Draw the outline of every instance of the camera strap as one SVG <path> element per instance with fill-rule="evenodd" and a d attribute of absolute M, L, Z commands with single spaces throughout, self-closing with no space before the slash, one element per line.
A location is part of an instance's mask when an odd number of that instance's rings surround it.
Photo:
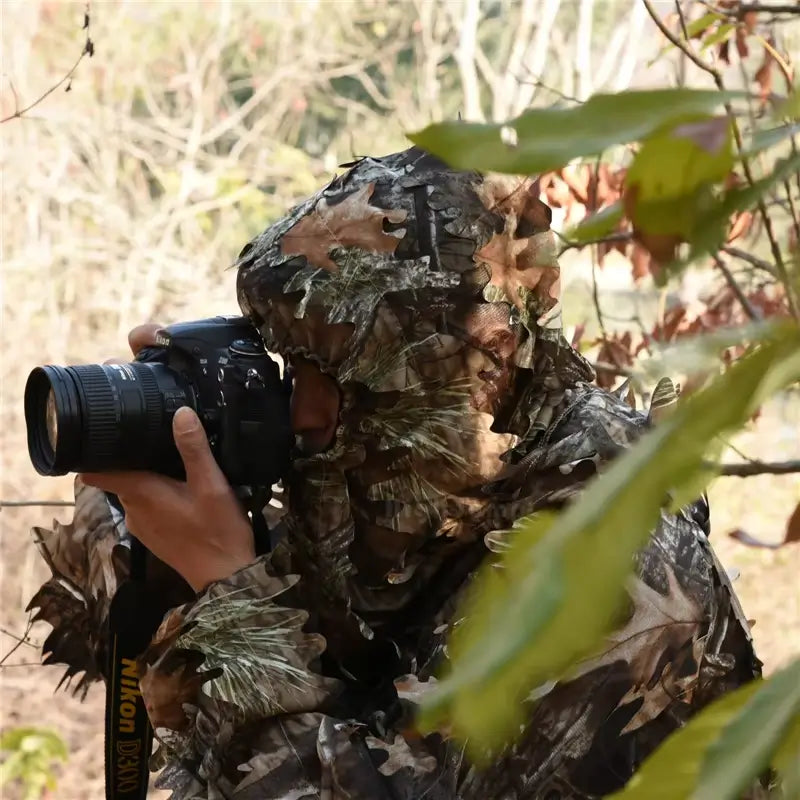
<path fill-rule="evenodd" d="M 105 746 L 105 768 L 106 800 L 144 800 L 147 796 L 149 777 L 149 760 L 152 744 L 152 730 L 139 686 L 139 678 L 136 659 L 146 648 L 161 619 L 161 611 L 145 589 L 145 574 L 147 550 L 134 538 L 131 544 L 131 567 L 129 579 L 119 587 L 112 601 L 109 618 L 109 630 L 108 677 L 106 685 Z"/>

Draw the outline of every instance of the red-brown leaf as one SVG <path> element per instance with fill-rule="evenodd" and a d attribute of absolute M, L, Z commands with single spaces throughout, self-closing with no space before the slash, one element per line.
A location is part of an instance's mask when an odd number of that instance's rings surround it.
<path fill-rule="evenodd" d="M 792 542 L 796 542 L 800 541 L 800 504 L 798 504 L 787 523 L 786 534 L 784 540 L 785 543 Z"/>
<path fill-rule="evenodd" d="M 357 246 L 371 252 L 394 252 L 400 240 L 396 236 L 386 233 L 383 229 L 384 218 L 393 223 L 401 223 L 407 216 L 407 212 L 399 209 L 381 209 L 370 204 L 369 200 L 374 190 L 374 183 L 369 183 L 347 196 L 336 205 L 329 205 L 325 198 L 320 199 L 313 211 L 304 216 L 283 235 L 280 248 L 285 255 L 304 255 L 311 265 L 332 271 L 338 270 L 338 265 L 330 258 L 329 251 L 335 247 Z"/>

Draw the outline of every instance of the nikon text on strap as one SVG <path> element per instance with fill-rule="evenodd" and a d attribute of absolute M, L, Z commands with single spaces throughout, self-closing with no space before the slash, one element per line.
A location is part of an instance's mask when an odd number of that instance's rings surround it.
<path fill-rule="evenodd" d="M 149 777 L 149 759 L 152 743 L 152 732 L 144 702 L 140 692 L 136 659 L 146 648 L 161 619 L 162 611 L 148 595 L 144 582 L 147 551 L 135 538 L 132 542 L 130 579 L 120 586 L 112 601 L 110 615 L 108 677 L 106 687 L 105 756 L 106 800 L 144 800 L 147 794 Z"/>

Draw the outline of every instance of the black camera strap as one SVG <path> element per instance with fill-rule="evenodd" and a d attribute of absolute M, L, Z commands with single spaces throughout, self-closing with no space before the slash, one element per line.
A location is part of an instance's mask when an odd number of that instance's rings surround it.
<path fill-rule="evenodd" d="M 132 539 L 130 578 L 120 586 L 111 603 L 109 626 L 108 678 L 106 685 L 105 746 L 105 768 L 106 800 L 144 800 L 147 796 L 149 777 L 149 761 L 153 736 L 148 716 L 140 690 L 136 659 L 146 648 L 161 620 L 162 611 L 144 589 L 147 551 L 136 539 Z"/>
<path fill-rule="evenodd" d="M 121 584 L 112 600 L 109 617 L 108 677 L 106 687 L 105 740 L 105 768 L 106 800 L 146 800 L 149 780 L 149 759 L 151 754 L 153 734 L 146 708 L 140 691 L 137 658 L 144 652 L 168 609 L 145 585 L 148 550 L 137 539 L 131 538 L 130 578 Z M 270 533 L 262 512 L 270 497 L 270 489 L 255 489 L 249 501 L 256 551 L 260 555 L 271 550 Z M 107 495 L 110 503 L 124 514 L 116 496 Z"/>

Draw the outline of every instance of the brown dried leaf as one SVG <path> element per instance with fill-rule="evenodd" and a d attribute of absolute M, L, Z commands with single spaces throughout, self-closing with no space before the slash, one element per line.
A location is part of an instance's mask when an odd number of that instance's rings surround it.
<path fill-rule="evenodd" d="M 763 60 L 754 77 L 755 82 L 759 85 L 762 104 L 766 102 L 772 91 L 772 73 L 775 60 L 771 50 L 765 46 Z M 768 44 L 773 48 L 775 44 L 773 39 L 769 39 Z"/>
<path fill-rule="evenodd" d="M 394 252 L 404 232 L 398 231 L 389 234 L 383 230 L 384 218 L 393 224 L 406 220 L 407 212 L 400 209 L 382 209 L 368 204 L 375 187 L 374 182 L 365 185 L 335 205 L 329 205 L 326 198 L 321 198 L 314 209 L 286 232 L 281 241 L 281 252 L 286 255 L 302 255 L 314 266 L 337 272 L 338 266 L 329 256 L 330 250 L 335 247 L 356 246 L 370 252 Z"/>
<path fill-rule="evenodd" d="M 800 504 L 798 504 L 787 522 L 786 535 L 785 533 L 784 543 L 795 542 L 800 541 Z"/>
<path fill-rule="evenodd" d="M 652 261 L 650 254 L 642 245 L 637 242 L 633 246 L 632 252 L 630 258 L 632 266 L 632 275 L 635 282 L 637 283 L 645 278 L 651 273 Z"/>
<path fill-rule="evenodd" d="M 737 51 L 741 58 L 746 58 L 749 54 L 749 48 L 746 41 L 747 31 L 743 26 L 737 26 L 736 35 L 735 39 Z"/>
<path fill-rule="evenodd" d="M 754 219 L 752 211 L 744 211 L 731 216 L 730 228 L 726 240 L 727 243 L 731 243 L 737 239 L 748 234 L 752 226 Z"/>

